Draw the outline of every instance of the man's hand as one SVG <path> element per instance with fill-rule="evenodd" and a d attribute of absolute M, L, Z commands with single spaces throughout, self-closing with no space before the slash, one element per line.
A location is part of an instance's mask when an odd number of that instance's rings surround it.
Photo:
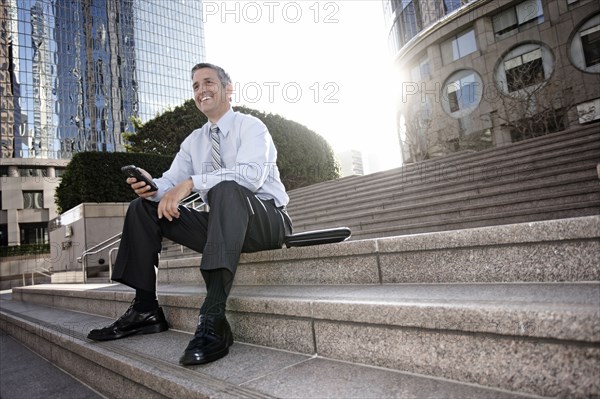
<path fill-rule="evenodd" d="M 171 222 L 174 218 L 179 218 L 180 214 L 178 207 L 181 200 L 190 195 L 193 188 L 193 180 L 190 178 L 185 180 L 167 191 L 161 199 L 158 206 L 158 215 L 159 219 L 165 218 Z"/>
<path fill-rule="evenodd" d="M 131 187 L 134 191 L 139 197 L 146 198 L 154 196 L 157 192 L 148 192 L 152 188 L 143 181 L 139 181 L 135 178 L 129 176 L 126 181 Z M 146 171 L 144 169 L 138 168 L 145 176 L 152 180 L 152 176 Z"/>

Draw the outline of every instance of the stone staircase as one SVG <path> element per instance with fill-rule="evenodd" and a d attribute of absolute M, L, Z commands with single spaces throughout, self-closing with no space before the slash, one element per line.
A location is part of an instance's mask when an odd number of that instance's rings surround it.
<path fill-rule="evenodd" d="M 96 344 L 84 338 L 88 330 L 108 323 L 128 307 L 134 292 L 119 284 L 40 285 L 13 289 L 12 297 L 1 300 L 0 328 L 107 397 L 190 397 L 377 398 L 392 397 L 407 398 L 440 397 L 471 398 L 548 397 L 583 398 L 600 396 L 600 276 L 600 216 L 582 217 L 353 241 L 328 245 L 277 250 L 243 255 L 227 309 L 236 341 L 228 357 L 208 365 L 183 368 L 176 363 L 193 332 L 199 307 L 205 294 L 200 285 L 199 256 L 160 260 L 158 296 L 173 329 L 164 333 Z"/>
<path fill-rule="evenodd" d="M 460 153 L 366 176 L 353 176 L 289 191 L 290 201 L 288 210 L 293 220 L 295 232 L 343 226 L 351 227 L 353 240 L 401 235 L 575 217 L 600 214 L 600 185 L 598 168 L 600 164 L 600 131 L 596 124 L 564 132 L 560 132 L 474 153 Z M 162 256 L 166 258 L 192 256 L 194 252 L 165 239 Z"/>
<path fill-rule="evenodd" d="M 597 168 L 600 158 L 600 129 L 595 125 L 566 132 L 561 132 L 475 153 L 461 153 L 366 176 L 354 176 L 291 191 L 288 210 L 294 222 L 294 230 L 300 231 L 347 225 L 352 229 L 354 239 L 375 238 L 435 231 L 439 231 L 600 214 L 600 190 Z"/>
<path fill-rule="evenodd" d="M 60 272 L 54 273 L 51 277 L 51 283 L 54 284 L 77 283 L 84 283 L 84 278 L 83 271 L 68 271 L 64 272 Z"/>
<path fill-rule="evenodd" d="M 88 330 L 107 324 L 124 312 L 133 298 L 132 289 L 98 279 L 95 284 L 49 284 L 18 288 L 0 300 L 0 329 L 100 393 L 115 398 L 163 397 L 178 398 L 270 397 L 293 398 L 441 398 L 600 397 L 600 196 L 597 166 L 600 159 L 600 132 L 592 126 L 477 153 L 459 154 L 364 177 L 351 177 L 292 191 L 290 208 L 296 232 L 344 225 L 353 228 L 352 240 L 336 244 L 243 254 L 227 309 L 235 340 L 228 357 L 207 365 L 182 368 L 177 361 L 194 331 L 198 310 L 204 297 L 197 253 L 165 242 L 158 275 L 159 300 L 172 327 L 168 332 L 99 343 L 86 340 Z"/>

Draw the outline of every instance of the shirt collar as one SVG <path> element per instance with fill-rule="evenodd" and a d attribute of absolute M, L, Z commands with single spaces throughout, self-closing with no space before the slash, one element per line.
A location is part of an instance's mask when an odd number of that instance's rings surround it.
<path fill-rule="evenodd" d="M 216 124 L 219 128 L 220 132 L 222 133 L 224 137 L 228 137 L 227 136 L 232 127 L 235 114 L 231 106 L 226 113 L 219 119 Z M 211 125 L 209 121 L 209 123 L 209 133 L 210 131 L 210 127 Z"/>

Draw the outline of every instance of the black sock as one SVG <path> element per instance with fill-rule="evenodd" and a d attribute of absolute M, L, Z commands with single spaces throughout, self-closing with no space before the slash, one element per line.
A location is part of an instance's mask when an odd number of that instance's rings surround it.
<path fill-rule="evenodd" d="M 158 302 L 156 297 L 156 293 L 152 291 L 147 291 L 139 289 L 136 289 L 136 295 L 134 303 L 133 308 L 138 312 L 144 313 L 149 312 L 158 308 Z"/>
<path fill-rule="evenodd" d="M 205 300 L 200 310 L 200 315 L 209 315 L 224 316 L 226 301 L 229 295 L 233 282 L 234 276 L 228 269 L 222 268 L 223 269 L 205 270 L 201 270 L 202 275 L 206 283 L 207 293 Z"/>

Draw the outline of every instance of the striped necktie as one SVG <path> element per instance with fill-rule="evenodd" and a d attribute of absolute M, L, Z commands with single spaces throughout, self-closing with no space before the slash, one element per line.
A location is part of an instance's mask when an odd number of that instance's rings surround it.
<path fill-rule="evenodd" d="M 221 160 L 220 147 L 219 130 L 218 125 L 214 124 L 210 126 L 211 140 L 211 153 L 213 170 L 217 170 L 221 168 L 222 165 Z"/>

